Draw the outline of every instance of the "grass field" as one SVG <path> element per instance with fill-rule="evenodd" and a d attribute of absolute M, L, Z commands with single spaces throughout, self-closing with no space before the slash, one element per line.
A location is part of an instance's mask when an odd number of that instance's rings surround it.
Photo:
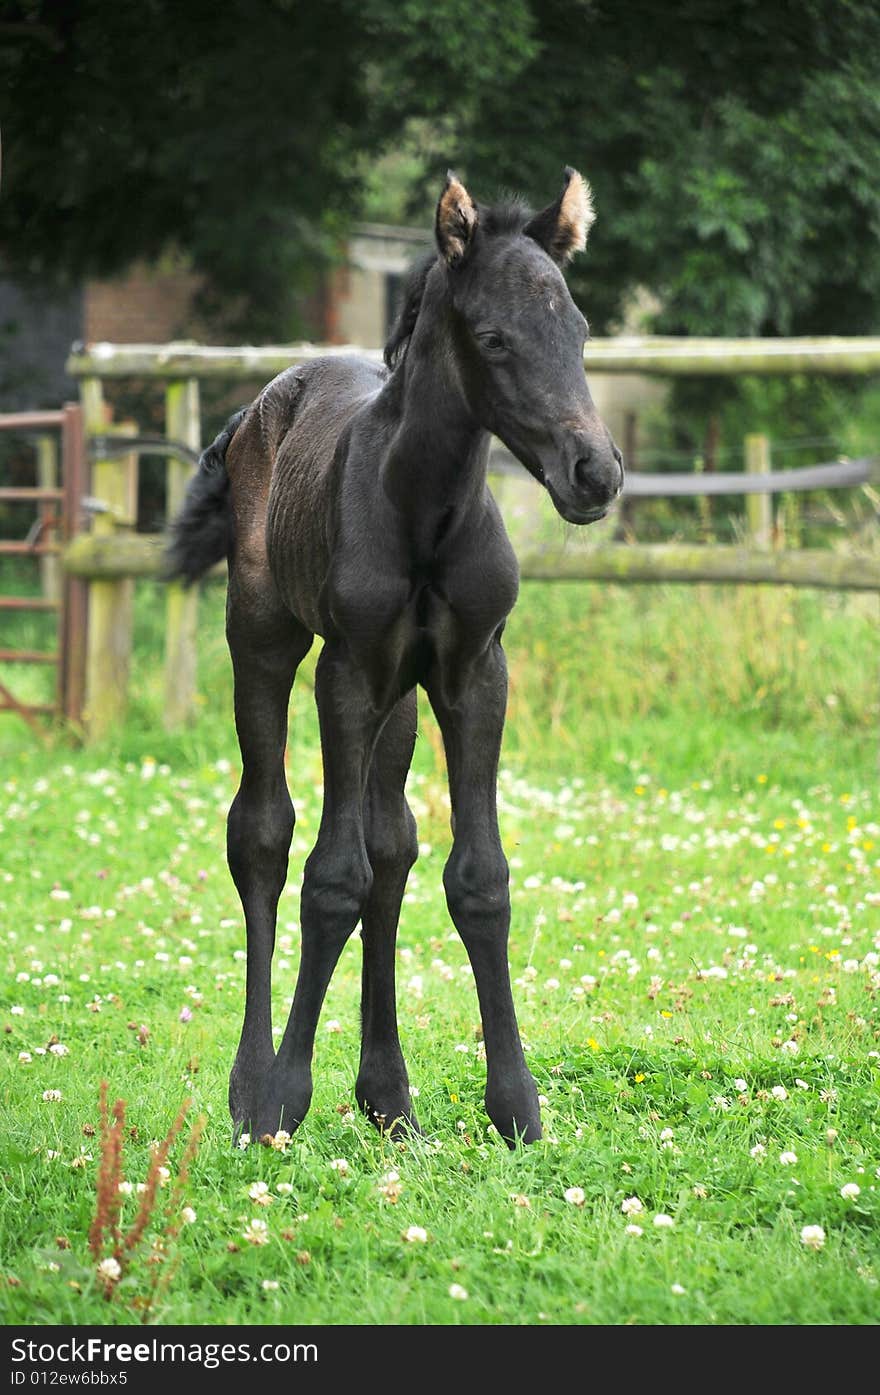
<path fill-rule="evenodd" d="M 512 1153 L 488 1126 L 481 1104 L 485 1070 L 473 978 L 444 906 L 440 878 L 451 835 L 437 728 L 424 717 L 410 789 L 422 847 L 405 902 L 398 953 L 399 1021 L 425 1138 L 393 1145 L 354 1113 L 360 961 L 356 937 L 342 956 L 320 1023 L 312 1112 L 287 1146 L 232 1149 L 224 1093 L 243 1008 L 244 942 L 240 908 L 224 863 L 224 821 L 238 775 L 218 589 L 202 602 L 200 719 L 181 736 L 161 731 L 161 592 L 142 586 L 131 720 L 110 746 L 83 751 L 58 739 L 44 749 L 9 720 L 0 729 L 0 935 L 4 965 L 0 1222 L 5 1323 L 872 1324 L 880 1317 L 880 810 L 877 797 L 878 600 L 809 593 L 526 585 L 507 634 L 512 699 L 500 788 L 502 831 L 512 877 L 511 967 L 526 1053 L 544 1099 L 545 1140 Z M 120 1279 L 100 1277 L 94 1223 L 100 1159 L 99 1082 L 124 1103 L 122 1231 L 134 1225 L 152 1154 L 186 1099 L 193 1101 L 141 1240 L 125 1252 Z M 299 814 L 276 951 L 276 1028 L 284 1022 L 298 959 L 298 893 L 303 859 L 318 829 L 321 773 L 307 663 L 296 688 L 288 774 Z M 188 1128 L 201 1115 L 205 1131 L 177 1186 Z"/>

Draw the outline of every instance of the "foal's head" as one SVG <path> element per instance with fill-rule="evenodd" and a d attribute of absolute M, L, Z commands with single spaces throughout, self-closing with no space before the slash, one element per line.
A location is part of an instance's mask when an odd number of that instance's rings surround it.
<path fill-rule="evenodd" d="M 450 173 L 437 207 L 436 234 L 452 317 L 453 337 L 464 391 L 477 421 L 499 437 L 548 491 L 558 512 L 569 522 L 585 525 L 603 516 L 622 489 L 623 459 L 592 401 L 582 365 L 588 324 L 574 303 L 560 270 L 577 250 L 583 250 L 594 216 L 589 186 L 575 170 L 567 169 L 560 197 L 535 216 L 518 202 L 491 209 L 476 205 L 460 181 Z"/>

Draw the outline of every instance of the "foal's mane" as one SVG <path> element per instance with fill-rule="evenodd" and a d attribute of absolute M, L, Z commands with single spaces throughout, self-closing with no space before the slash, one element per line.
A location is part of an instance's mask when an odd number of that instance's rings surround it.
<path fill-rule="evenodd" d="M 428 277 L 439 256 L 436 250 L 432 250 L 416 261 L 408 273 L 403 289 L 401 304 L 394 324 L 384 348 L 383 356 L 386 366 L 392 371 L 403 362 L 420 310 Z M 522 232 L 533 212 L 520 197 L 511 197 L 495 205 L 488 207 L 478 205 L 478 235 L 482 237 L 512 235 Z"/>

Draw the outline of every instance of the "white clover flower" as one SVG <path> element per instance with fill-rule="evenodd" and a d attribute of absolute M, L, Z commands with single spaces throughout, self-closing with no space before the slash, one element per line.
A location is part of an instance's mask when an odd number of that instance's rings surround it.
<path fill-rule="evenodd" d="M 815 1225 L 808 1225 L 803 1227 L 800 1233 L 800 1238 L 803 1245 L 815 1251 L 822 1249 L 825 1243 L 826 1237 L 824 1230 L 821 1226 Z"/>
<path fill-rule="evenodd" d="M 841 1187 L 840 1192 L 841 1197 L 848 1201 L 856 1199 L 861 1194 L 861 1189 L 856 1182 L 850 1182 Z"/>
<path fill-rule="evenodd" d="M 294 1189 L 293 1184 L 289 1182 L 279 1182 L 276 1186 L 276 1191 L 281 1195 L 289 1195 L 293 1193 Z"/>
<path fill-rule="evenodd" d="M 416 1225 L 411 1225 L 402 1234 L 402 1238 L 405 1242 L 412 1243 L 426 1243 L 428 1239 L 428 1232 L 423 1228 Z"/>
<path fill-rule="evenodd" d="M 582 1188 L 574 1186 L 566 1189 L 564 1193 L 564 1198 L 567 1203 L 579 1207 L 583 1207 L 585 1200 L 585 1194 Z"/>
<path fill-rule="evenodd" d="M 185 1206 L 181 1212 L 181 1218 L 184 1224 L 194 1224 L 197 1218 L 195 1210 L 190 1206 Z"/>
<path fill-rule="evenodd" d="M 268 1226 L 266 1221 L 255 1218 L 250 1221 L 245 1229 L 242 1233 L 244 1238 L 252 1244 L 259 1246 L 265 1245 L 269 1242 Z"/>
<path fill-rule="evenodd" d="M 754 1145 L 750 1150 L 750 1157 L 757 1158 L 763 1157 L 766 1153 L 766 1146 L 759 1142 Z"/>
<path fill-rule="evenodd" d="M 119 1263 L 114 1257 L 108 1257 L 101 1261 L 97 1267 L 97 1271 L 103 1278 L 112 1282 L 118 1281 L 121 1276 L 122 1271 Z"/>
<path fill-rule="evenodd" d="M 272 1148 L 283 1153 L 285 1152 L 291 1140 L 291 1134 L 284 1130 L 278 1130 L 272 1138 Z"/>
<path fill-rule="evenodd" d="M 343 1158 L 338 1158 L 330 1161 L 330 1168 L 335 1171 L 342 1177 L 346 1177 L 351 1169 L 347 1160 Z"/>
<path fill-rule="evenodd" d="M 47 1089 L 42 1094 L 42 1100 L 45 1102 L 60 1102 L 62 1099 L 62 1094 L 60 1090 L 54 1089 Z"/>
<path fill-rule="evenodd" d="M 250 1145 L 251 1139 L 250 1133 L 242 1132 L 239 1137 L 237 1143 L 237 1148 L 244 1150 Z"/>
<path fill-rule="evenodd" d="M 259 1205 L 270 1205 L 273 1199 L 269 1193 L 269 1185 L 264 1181 L 256 1181 L 249 1186 L 248 1193 L 250 1199 Z"/>
<path fill-rule="evenodd" d="M 269 1292 L 278 1290 L 279 1286 L 278 1280 L 264 1279 L 261 1286 L 264 1291 Z"/>
<path fill-rule="evenodd" d="M 32 1062 L 32 1056 L 30 1052 L 26 1051 L 21 1051 L 18 1055 L 18 1061 L 23 1064 L 28 1064 Z"/>
<path fill-rule="evenodd" d="M 784 1166 L 795 1165 L 798 1160 L 796 1153 L 791 1150 L 787 1150 L 780 1153 L 779 1158 L 779 1162 Z"/>
<path fill-rule="evenodd" d="M 741 1078 L 738 1078 L 733 1081 L 734 1086 L 739 1093 L 745 1093 L 748 1089 L 747 1081 Z"/>
<path fill-rule="evenodd" d="M 134 1186 L 131 1181 L 123 1180 L 118 1183 L 118 1193 L 124 1195 L 131 1195 L 134 1191 Z"/>
<path fill-rule="evenodd" d="M 668 1229 L 674 1227 L 675 1223 L 674 1219 L 670 1215 L 663 1213 L 659 1213 L 654 1216 L 653 1221 L 655 1228 L 660 1229 Z"/>
<path fill-rule="evenodd" d="M 448 1292 L 451 1298 L 458 1301 L 466 1301 L 469 1297 L 468 1292 L 463 1286 L 457 1283 L 450 1284 Z"/>
<path fill-rule="evenodd" d="M 659 1136 L 661 1142 L 671 1141 L 674 1137 L 674 1132 L 672 1128 L 666 1127 L 661 1132 Z"/>
<path fill-rule="evenodd" d="M 643 1235 L 643 1228 L 637 1224 L 631 1223 L 626 1226 L 624 1233 L 627 1235 L 635 1237 L 639 1237 Z"/>
<path fill-rule="evenodd" d="M 671 1286 L 671 1293 L 676 1296 L 683 1296 L 687 1293 L 685 1289 L 680 1283 L 676 1283 Z"/>
<path fill-rule="evenodd" d="M 59 1057 L 63 1057 L 69 1055 L 69 1048 L 65 1045 L 59 1042 L 50 1045 L 49 1048 L 50 1053 Z"/>
<path fill-rule="evenodd" d="M 771 1088 L 771 1094 L 773 1098 L 782 1101 L 786 1100 L 788 1097 L 788 1093 L 784 1086 L 780 1085 L 777 1085 Z"/>
<path fill-rule="evenodd" d="M 783 1043 L 780 1049 L 788 1055 L 795 1056 L 799 1054 L 799 1045 L 797 1041 L 793 1039 L 790 1039 Z"/>
<path fill-rule="evenodd" d="M 623 1200 L 621 1204 L 621 1210 L 624 1215 L 636 1215 L 641 1213 L 644 1209 L 643 1204 L 637 1196 L 632 1196 Z"/>
<path fill-rule="evenodd" d="M 378 1185 L 378 1191 L 384 1196 L 386 1200 L 393 1204 L 397 1202 L 403 1189 L 403 1185 L 400 1179 L 399 1174 L 395 1171 L 388 1171 L 383 1177 Z"/>

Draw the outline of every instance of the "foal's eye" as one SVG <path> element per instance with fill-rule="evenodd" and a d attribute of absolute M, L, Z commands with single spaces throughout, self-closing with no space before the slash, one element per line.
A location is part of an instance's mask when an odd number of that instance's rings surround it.
<path fill-rule="evenodd" d="M 481 347 L 490 353 L 502 351 L 505 347 L 504 341 L 500 335 L 492 331 L 477 334 L 478 341 Z"/>

